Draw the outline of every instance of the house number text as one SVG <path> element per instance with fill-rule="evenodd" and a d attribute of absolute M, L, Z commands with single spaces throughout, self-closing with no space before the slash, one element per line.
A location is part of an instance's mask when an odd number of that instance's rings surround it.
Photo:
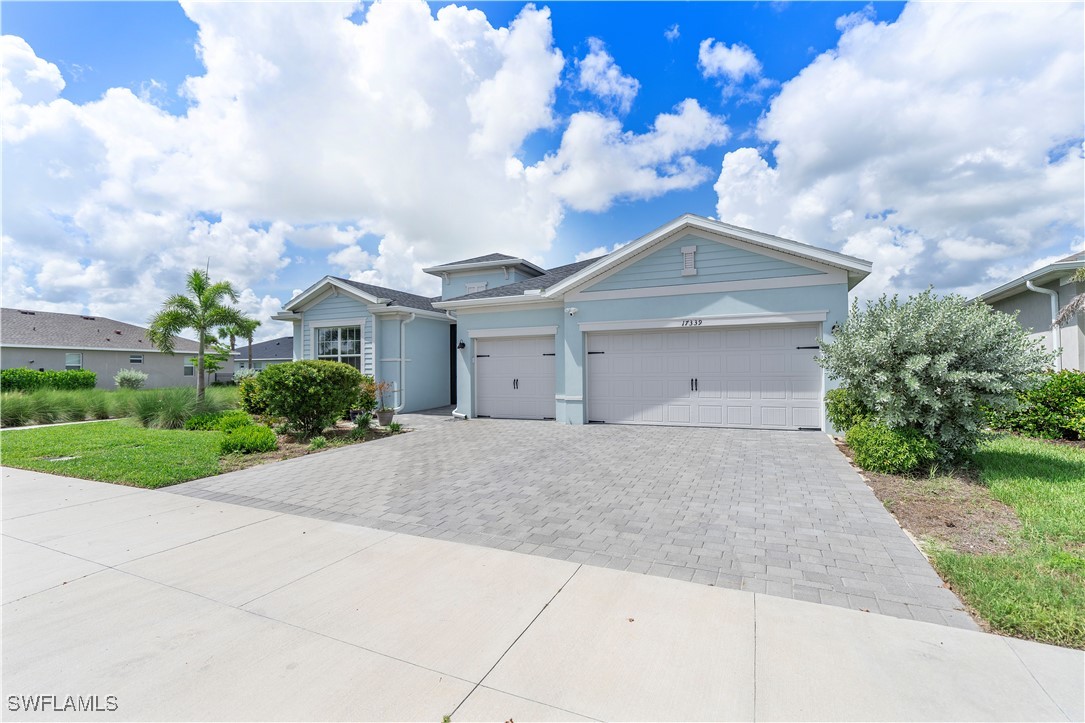
<path fill-rule="evenodd" d="M 702 325 L 703 321 L 702 319 L 683 319 L 681 326 L 686 327 L 694 326 L 698 326 Z"/>

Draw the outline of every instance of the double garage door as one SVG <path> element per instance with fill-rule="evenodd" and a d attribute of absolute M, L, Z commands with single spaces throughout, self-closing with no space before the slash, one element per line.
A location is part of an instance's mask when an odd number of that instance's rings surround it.
<path fill-rule="evenodd" d="M 609 423 L 794 429 L 821 428 L 821 402 L 822 372 L 816 363 L 818 327 L 813 325 L 777 326 L 604 333 L 588 334 L 586 402 L 588 421 Z"/>
<path fill-rule="evenodd" d="M 588 333 L 585 401 L 588 421 L 604 423 L 793 429 L 821 427 L 822 370 L 816 364 L 818 326 L 814 325 L 778 325 L 774 326 Z M 486 417 L 549 419 L 555 418 L 555 342 L 553 336 L 476 339 L 476 415 Z"/>

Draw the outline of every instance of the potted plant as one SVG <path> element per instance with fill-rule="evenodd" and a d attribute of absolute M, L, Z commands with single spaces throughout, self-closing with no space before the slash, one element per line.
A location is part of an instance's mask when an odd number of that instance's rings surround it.
<path fill-rule="evenodd" d="M 391 423 L 394 416 L 394 410 L 386 405 L 385 400 L 385 394 L 392 390 L 392 386 L 384 381 L 374 383 L 374 392 L 378 402 L 376 413 L 380 426 L 386 427 Z"/>

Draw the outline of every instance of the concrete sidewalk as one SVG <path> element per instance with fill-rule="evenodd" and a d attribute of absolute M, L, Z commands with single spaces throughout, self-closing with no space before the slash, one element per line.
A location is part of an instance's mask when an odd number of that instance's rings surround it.
<path fill-rule="evenodd" d="M 441 720 L 613 720 L 1081 720 L 1085 715 L 1085 654 L 1074 651 L 920 622 L 456 543 L 125 487 L 3 468 L 3 693 L 8 717 L 20 719 L 163 720 Z M 11 712 L 11 696 L 79 697 L 115 697 L 116 711 L 84 714 Z"/>

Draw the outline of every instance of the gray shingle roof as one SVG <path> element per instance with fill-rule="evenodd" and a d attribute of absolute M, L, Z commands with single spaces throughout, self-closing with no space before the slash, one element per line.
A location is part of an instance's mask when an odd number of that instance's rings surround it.
<path fill-rule="evenodd" d="M 75 349 L 105 349 L 158 351 L 147 337 L 148 329 L 99 316 L 71 314 L 3 308 L 0 312 L 0 345 L 19 345 L 37 347 L 61 347 Z M 194 352 L 198 350 L 197 342 L 181 337 L 174 337 L 176 352 Z"/>
<path fill-rule="evenodd" d="M 333 277 L 358 289 L 372 296 L 389 299 L 395 305 L 427 311 L 436 311 L 432 305 L 432 301 L 437 300 L 410 293 L 384 287 L 377 286 L 338 277 Z"/>
<path fill-rule="evenodd" d="M 293 336 L 288 336 L 252 344 L 252 355 L 254 360 L 261 359 L 276 359 L 291 360 L 293 356 Z M 235 357 L 240 360 L 248 360 L 249 346 L 237 346 L 236 351 L 239 356 Z"/>
<path fill-rule="evenodd" d="M 1058 263 L 1063 263 L 1081 261 L 1085 261 L 1085 251 L 1081 251 L 1072 254 L 1066 257 L 1059 260 Z"/>
<path fill-rule="evenodd" d="M 492 253 L 485 255 L 442 264 L 434 268 L 439 268 L 445 266 L 451 266 L 475 263 L 480 263 L 493 261 L 512 260 L 518 258 L 500 253 Z"/>
<path fill-rule="evenodd" d="M 501 286 L 486 290 L 453 298 L 447 301 L 455 301 L 523 295 L 524 291 L 548 288 L 598 261 L 601 257 L 595 258 L 549 269 L 543 275 L 518 282 Z"/>

